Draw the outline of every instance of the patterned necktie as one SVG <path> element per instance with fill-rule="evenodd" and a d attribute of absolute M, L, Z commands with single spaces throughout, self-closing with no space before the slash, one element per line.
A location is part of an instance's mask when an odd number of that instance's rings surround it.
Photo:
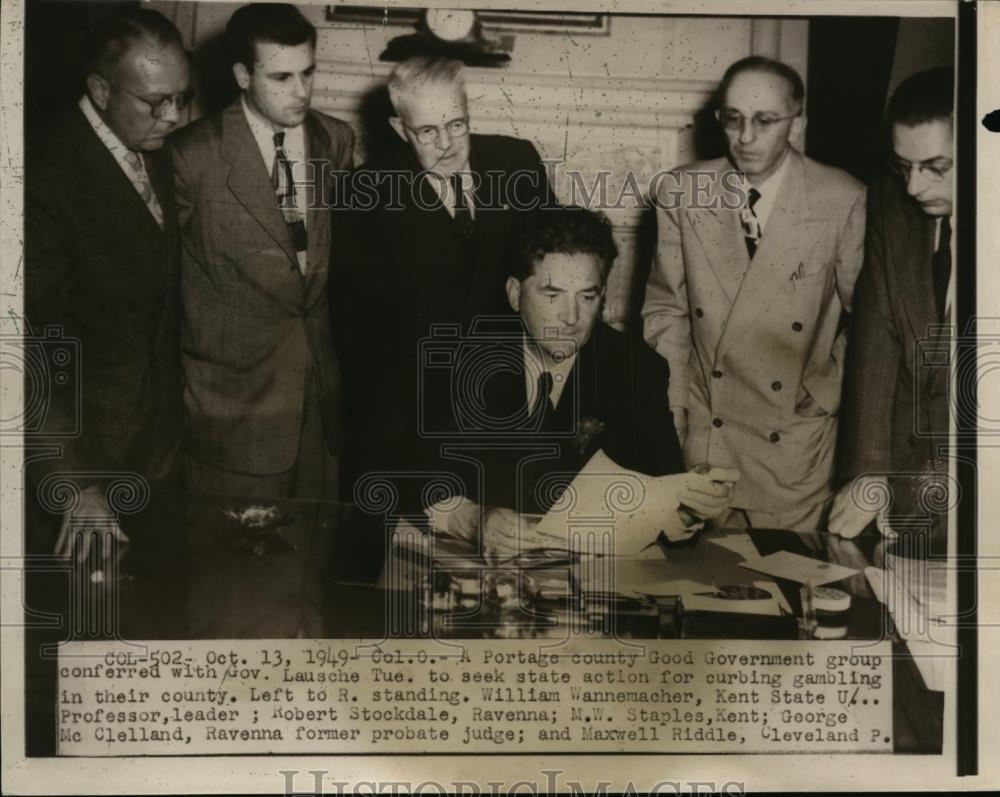
<path fill-rule="evenodd" d="M 475 224 L 467 200 L 461 174 L 456 173 L 451 175 L 451 184 L 454 201 L 454 219 L 460 235 L 466 243 L 470 243 L 475 236 Z"/>
<path fill-rule="evenodd" d="M 938 246 L 933 256 L 932 265 L 933 284 L 937 310 L 940 319 L 944 321 L 947 299 L 947 292 L 951 274 L 951 226 L 949 216 L 943 216 L 941 223 Z"/>
<path fill-rule="evenodd" d="M 164 225 L 164 218 L 162 209 L 148 176 L 142 159 L 139 154 L 131 150 L 127 150 L 124 156 L 124 160 L 131 170 L 130 180 L 161 229 Z"/>
<path fill-rule="evenodd" d="M 278 202 L 278 206 L 282 213 L 294 248 L 296 252 L 300 271 L 305 274 L 307 242 L 307 237 L 304 219 L 297 206 L 296 199 L 295 183 L 290 162 L 283 147 L 285 134 L 282 130 L 274 134 L 275 156 L 271 175 Z"/>
<path fill-rule="evenodd" d="M 754 257 L 759 242 L 762 236 L 762 229 L 758 218 L 754 210 L 754 206 L 760 198 L 760 192 L 755 188 L 751 188 L 748 193 L 748 203 L 740 210 L 740 220 L 748 253 L 751 259 Z"/>

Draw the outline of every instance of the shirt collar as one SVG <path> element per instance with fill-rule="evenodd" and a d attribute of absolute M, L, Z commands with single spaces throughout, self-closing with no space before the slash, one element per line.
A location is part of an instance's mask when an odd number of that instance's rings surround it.
<path fill-rule="evenodd" d="M 79 107 L 91 125 L 96 135 L 111 153 L 117 157 L 124 156 L 129 150 L 112 129 L 105 123 L 88 95 L 84 94 L 79 103 Z"/>

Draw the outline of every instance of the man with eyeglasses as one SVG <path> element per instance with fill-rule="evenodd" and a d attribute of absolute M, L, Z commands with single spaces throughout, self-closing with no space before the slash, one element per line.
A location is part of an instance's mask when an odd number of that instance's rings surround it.
<path fill-rule="evenodd" d="M 531 142 L 499 135 L 479 135 L 472 132 L 462 62 L 430 55 L 413 57 L 397 64 L 389 77 L 388 92 L 395 115 L 388 120 L 398 142 L 354 175 L 355 194 L 344 212 L 335 212 L 339 244 L 335 251 L 337 283 L 331 295 L 333 323 L 344 330 L 337 338 L 353 345 L 342 352 L 352 366 L 347 390 L 353 391 L 355 446 L 361 458 L 354 470 L 411 468 L 418 460 L 418 345 L 438 323 L 466 324 L 476 314 L 507 313 L 503 256 L 516 215 L 552 201 L 545 171 Z"/>
<path fill-rule="evenodd" d="M 188 486 L 198 492 L 264 498 L 337 499 L 339 495 L 339 457 L 343 430 L 340 369 L 334 348 L 327 307 L 328 268 L 331 244 L 329 201 L 337 172 L 352 167 L 354 134 L 346 123 L 311 109 L 316 66 L 316 29 L 294 5 L 257 3 L 237 8 L 225 27 L 239 97 L 221 112 L 193 123 L 172 141 L 182 242 L 183 358 L 189 431 Z"/>
<path fill-rule="evenodd" d="M 791 143 L 804 132 L 804 85 L 798 73 L 786 64 L 756 55 L 731 64 L 719 85 L 717 116 L 728 142 L 728 157 L 680 167 L 659 184 L 657 193 L 658 245 L 642 311 L 645 339 L 670 363 L 670 401 L 688 465 L 736 467 L 741 473 L 730 512 L 716 522 L 721 526 L 782 528 L 809 531 L 822 529 L 830 499 L 846 337 L 846 316 L 862 261 L 865 203 L 864 186 L 844 172 L 820 164 L 799 153 Z"/>
<path fill-rule="evenodd" d="M 57 119 L 46 134 L 26 136 L 25 205 L 25 310 L 32 334 L 43 338 L 47 332 L 79 341 L 75 362 L 55 362 L 53 374 L 63 376 L 78 369 L 79 382 L 54 380 L 44 387 L 47 408 L 40 437 L 27 440 L 51 444 L 60 455 L 33 461 L 28 472 L 30 484 L 62 472 L 82 490 L 79 500 L 63 515 L 56 550 L 68 554 L 72 546 L 71 531 L 103 531 L 100 540 L 126 539 L 115 522 L 104 490 L 115 474 L 132 473 L 150 481 L 172 477 L 183 428 L 179 362 L 179 245 L 169 153 L 162 148 L 166 137 L 181 123 L 191 97 L 189 64 L 179 32 L 163 15 L 149 9 L 109 14 L 98 25 L 87 47 L 86 91 L 75 107 Z M 51 350 L 58 341 L 42 339 L 40 351 Z"/>
<path fill-rule="evenodd" d="M 946 67 L 918 72 L 899 84 L 887 108 L 892 174 L 874 184 L 869 193 L 866 258 L 856 291 L 844 397 L 842 448 L 838 472 L 846 480 L 834 499 L 829 525 L 831 532 L 853 539 L 874 520 L 879 531 L 890 537 L 908 528 L 931 532 L 933 546 L 945 553 L 948 460 L 944 449 L 949 435 L 948 337 L 940 329 L 951 322 L 954 289 L 952 215 L 954 187 L 953 134 L 954 70 Z"/>

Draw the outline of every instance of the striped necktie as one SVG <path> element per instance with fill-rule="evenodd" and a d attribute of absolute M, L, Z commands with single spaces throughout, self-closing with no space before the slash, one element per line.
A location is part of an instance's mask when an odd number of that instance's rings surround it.
<path fill-rule="evenodd" d="M 295 185 L 291 164 L 283 147 L 285 134 L 283 130 L 274 134 L 275 156 L 271 177 L 278 201 L 278 206 L 282 213 L 294 248 L 296 252 L 300 272 L 305 273 L 306 263 L 307 237 L 304 218 L 297 207 Z"/>

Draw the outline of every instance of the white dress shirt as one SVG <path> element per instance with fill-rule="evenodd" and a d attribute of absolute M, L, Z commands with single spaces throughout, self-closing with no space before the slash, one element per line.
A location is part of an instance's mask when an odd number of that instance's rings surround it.
<path fill-rule="evenodd" d="M 789 159 L 788 154 L 790 150 L 787 150 L 775 172 L 759 184 L 753 185 L 747 183 L 746 188 L 747 192 L 752 187 L 758 191 L 760 196 L 752 209 L 757 218 L 762 232 L 766 229 L 767 223 L 775 204 L 783 180 L 787 171 Z"/>
<path fill-rule="evenodd" d="M 425 178 L 430 182 L 448 213 L 454 218 L 456 202 L 451 180 L 428 173 Z M 473 187 L 473 178 L 467 164 L 455 172 L 461 174 L 462 185 L 465 195 L 465 202 L 472 218 L 475 219 L 475 207 Z"/>

